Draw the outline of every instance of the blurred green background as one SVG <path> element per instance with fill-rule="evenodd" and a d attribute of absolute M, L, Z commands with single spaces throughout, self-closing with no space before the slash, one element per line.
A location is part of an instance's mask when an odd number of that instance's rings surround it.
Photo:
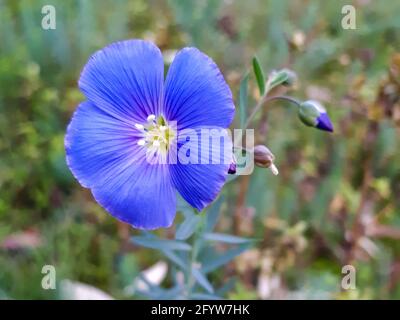
<path fill-rule="evenodd" d="M 57 290 L 42 290 L 42 265 L 55 265 L 58 284 L 64 279 L 93 286 L 116 298 L 138 298 L 127 290 L 139 273 L 163 259 L 152 251 L 132 244 L 129 239 L 136 231 L 110 217 L 74 179 L 66 166 L 63 141 L 66 127 L 75 108 L 84 98 L 77 88 L 78 75 L 91 53 L 113 41 L 130 38 L 142 38 L 154 41 L 162 49 L 168 66 L 176 50 L 188 45 L 195 46 L 213 58 L 221 69 L 237 101 L 240 79 L 251 66 L 251 59 L 256 53 L 266 74 L 275 69 L 286 67 L 298 73 L 298 83 L 286 93 L 302 99 L 312 98 L 320 101 L 327 107 L 336 131 L 331 135 L 304 126 L 297 120 L 295 110 L 284 103 L 276 103 L 259 120 L 257 142 L 267 144 L 275 155 L 281 175 L 273 176 L 269 170 L 257 168 L 253 175 L 238 178 L 224 187 L 225 199 L 217 231 L 263 239 L 232 262 L 211 275 L 210 282 L 221 285 L 234 276 L 237 282 L 224 296 L 233 299 L 285 299 L 308 298 L 335 299 L 400 299 L 400 143 L 398 138 L 400 125 L 400 3 L 395 1 L 246 0 L 156 1 L 135 0 L 13 1 L 0 0 L 0 298 L 63 298 L 62 286 L 57 284 Z M 355 266 L 357 273 L 356 290 L 342 290 L 342 267 L 348 264 Z M 356 7 L 356 30 L 342 29 L 342 5 L 350 3 Z M 56 7 L 56 30 L 43 30 L 41 9 L 46 3 Z M 250 86 L 253 102 L 258 98 L 255 81 L 251 79 Z M 171 229 L 157 232 L 168 238 Z M 240 126 L 237 118 L 233 127 Z"/>

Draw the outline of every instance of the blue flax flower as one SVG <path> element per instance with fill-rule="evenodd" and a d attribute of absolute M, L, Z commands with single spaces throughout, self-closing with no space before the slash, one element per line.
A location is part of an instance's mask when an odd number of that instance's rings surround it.
<path fill-rule="evenodd" d="M 138 228 L 151 229 L 171 226 L 176 210 L 176 190 L 194 208 L 201 210 L 215 199 L 224 184 L 231 160 L 230 147 L 212 144 L 208 139 L 199 140 L 190 138 L 194 131 L 195 135 L 205 128 L 228 128 L 234 116 L 234 107 L 231 92 L 216 64 L 207 56 L 195 48 L 185 48 L 177 53 L 164 82 L 164 67 L 162 54 L 154 44 L 141 40 L 130 40 L 114 43 L 98 51 L 89 59 L 80 76 L 79 85 L 87 100 L 79 105 L 68 127 L 65 142 L 67 164 L 81 185 L 90 189 L 96 201 L 115 217 Z M 197 151 L 188 149 L 186 153 L 201 157 L 200 162 L 183 163 L 180 158 L 175 156 L 188 140 L 210 151 L 212 155 L 223 148 L 225 152 L 216 163 L 201 161 L 205 156 Z M 179 134 L 190 128 L 191 134 Z M 155 158 L 159 161 L 148 161 Z"/>

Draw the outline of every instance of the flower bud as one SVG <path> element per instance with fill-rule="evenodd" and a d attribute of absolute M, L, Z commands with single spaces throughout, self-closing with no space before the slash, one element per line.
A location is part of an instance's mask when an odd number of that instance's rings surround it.
<path fill-rule="evenodd" d="M 232 160 L 229 166 L 228 173 L 229 174 L 236 174 L 237 167 L 237 163 L 236 158 L 233 154 L 232 156 Z"/>
<path fill-rule="evenodd" d="M 228 174 L 235 174 L 236 172 L 236 163 L 232 162 L 229 167 L 228 172 Z"/>
<path fill-rule="evenodd" d="M 265 146 L 263 145 L 259 145 L 255 146 L 253 151 L 254 155 L 254 163 L 259 167 L 266 168 L 270 168 L 273 174 L 276 175 L 279 173 L 277 168 L 276 167 L 273 162 L 275 158 L 271 151 Z"/>
<path fill-rule="evenodd" d="M 333 132 L 333 126 L 327 113 L 325 108 L 317 101 L 312 100 L 308 100 L 300 104 L 298 111 L 298 115 L 300 119 L 305 125 L 310 126 L 326 131 Z"/>
<path fill-rule="evenodd" d="M 285 74 L 287 78 L 283 83 L 282 81 L 282 85 L 287 86 L 291 86 L 295 84 L 297 80 L 297 75 L 294 71 L 287 69 L 282 69 L 281 72 L 285 73 Z"/>
<path fill-rule="evenodd" d="M 263 145 L 258 145 L 254 147 L 254 161 L 257 166 L 261 167 L 266 168 L 270 167 L 272 163 L 275 158 L 271 151 L 265 146 Z"/>
<path fill-rule="evenodd" d="M 272 71 L 270 74 L 270 80 L 269 80 L 271 89 L 272 88 L 278 86 L 278 85 L 291 86 L 296 82 L 297 78 L 297 76 L 295 72 L 291 70 L 285 68 L 277 71 Z"/>

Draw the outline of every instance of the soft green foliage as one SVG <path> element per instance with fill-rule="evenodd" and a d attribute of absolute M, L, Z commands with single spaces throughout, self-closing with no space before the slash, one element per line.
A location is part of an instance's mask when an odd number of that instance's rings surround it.
<path fill-rule="evenodd" d="M 253 240 L 246 238 L 212 232 L 220 214 L 223 198 L 219 198 L 206 212 L 196 213 L 180 200 L 182 204 L 181 211 L 184 218 L 182 222 L 176 226 L 177 230 L 175 235 L 175 239 L 181 239 L 183 228 L 186 242 L 179 240 L 167 240 L 158 238 L 154 234 L 146 232 L 141 236 L 132 237 L 132 241 L 136 244 L 149 248 L 156 249 L 167 258 L 176 269 L 172 274 L 173 288 L 166 289 L 154 284 L 147 286 L 146 290 L 139 288 L 134 288 L 134 292 L 145 297 L 152 299 L 221 299 L 222 297 L 218 295 L 218 291 L 210 282 L 207 276 L 208 274 L 226 264 L 249 248 Z M 214 245 L 214 243 L 221 243 L 232 247 L 221 252 Z M 196 224 L 191 222 L 196 219 Z"/>
<path fill-rule="evenodd" d="M 232 298 L 322 298 L 326 299 L 379 298 L 400 299 L 400 221 L 400 147 L 399 134 L 400 112 L 400 21 L 398 17 L 400 6 L 397 1 L 353 1 L 357 11 L 357 30 L 344 30 L 341 26 L 341 7 L 349 1 L 262 0 L 242 1 L 195 1 L 95 0 L 51 1 L 57 11 L 57 30 L 41 30 L 41 9 L 48 1 L 0 0 L 0 298 L 60 298 L 60 280 L 68 279 L 93 285 L 117 298 L 182 298 L 203 299 Z M 286 102 L 274 101 L 262 108 L 249 127 L 256 128 L 256 141 L 272 150 L 281 175 L 273 176 L 269 170 L 256 168 L 251 176 L 231 177 L 220 197 L 203 213 L 194 213 L 182 202 L 173 228 L 150 233 L 136 231 L 110 217 L 74 179 L 66 166 L 63 143 L 66 126 L 74 110 L 83 97 L 77 88 L 79 73 L 91 53 L 111 42 L 128 38 L 152 39 L 167 54 L 186 46 L 195 46 L 215 59 L 234 93 L 237 110 L 234 128 L 242 128 L 263 93 L 262 87 L 271 94 L 290 94 L 302 100 L 315 99 L 324 103 L 335 127 L 335 133 L 331 135 L 306 127 L 297 118 L 296 109 Z M 147 283 L 147 289 L 133 287 L 137 280 L 148 282 L 141 272 L 161 260 L 168 262 L 168 273 L 160 284 Z M 299 77 L 295 86 L 265 84 L 272 70 L 293 69 Z M 41 289 L 42 265 L 53 264 L 57 271 L 57 291 Z M 341 291 L 342 267 L 346 264 L 355 265 L 357 272 L 356 290 Z M 263 291 L 263 285 L 269 285 L 270 292 Z M 279 83 L 287 81 L 279 77 Z"/>

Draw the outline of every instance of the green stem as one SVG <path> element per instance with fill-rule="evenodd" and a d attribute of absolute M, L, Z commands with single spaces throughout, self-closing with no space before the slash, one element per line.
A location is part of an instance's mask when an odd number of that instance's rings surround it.
<path fill-rule="evenodd" d="M 284 100 L 300 106 L 300 102 L 293 98 L 288 96 L 276 96 L 268 97 L 264 95 L 257 104 L 254 108 L 251 114 L 248 118 L 245 124 L 245 126 L 243 132 L 247 129 L 257 113 L 263 106 L 265 104 L 272 101 L 277 100 Z"/>
<path fill-rule="evenodd" d="M 188 261 L 186 276 L 185 292 L 187 299 L 191 299 L 190 298 L 195 281 L 192 275 L 192 270 L 193 266 L 197 261 L 197 257 L 200 249 L 199 244 L 199 240 L 203 232 L 203 227 L 204 229 L 206 215 L 205 215 L 204 211 L 198 212 L 195 209 L 195 214 L 199 215 L 201 219 L 197 229 L 193 235 L 192 248 L 190 255 L 190 259 Z"/>

